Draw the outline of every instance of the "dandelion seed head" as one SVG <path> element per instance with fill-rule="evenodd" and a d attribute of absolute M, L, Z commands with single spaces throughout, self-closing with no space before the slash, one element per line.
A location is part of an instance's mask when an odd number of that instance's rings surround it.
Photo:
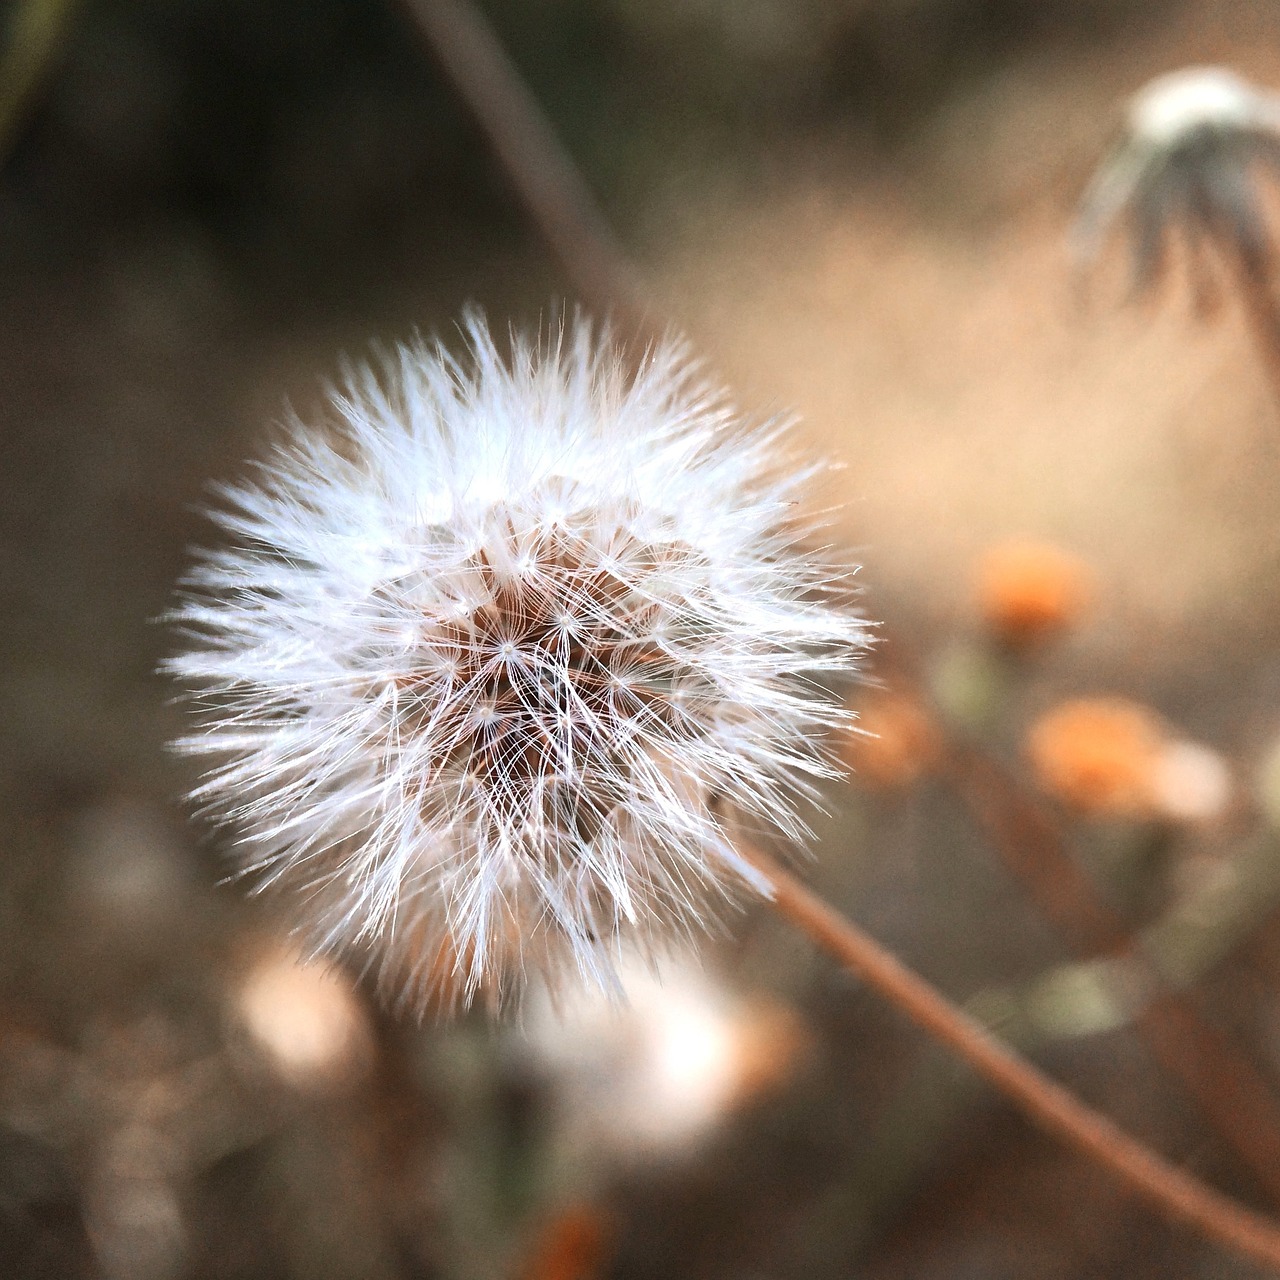
<path fill-rule="evenodd" d="M 805 835 L 797 801 L 834 770 L 823 737 L 847 716 L 825 684 L 852 670 L 867 635 L 848 605 L 849 577 L 806 548 L 814 531 L 797 514 L 797 495 L 816 467 L 788 461 L 784 423 L 747 424 L 673 343 L 652 350 L 633 374 L 609 343 L 580 322 L 542 348 L 516 337 L 505 360 L 480 319 L 470 318 L 464 359 L 422 342 L 398 349 L 375 368 L 353 368 L 333 395 L 334 419 L 318 431 L 295 422 L 249 480 L 223 489 L 216 517 L 230 539 L 198 560 L 176 613 L 189 647 L 167 665 L 194 693 L 200 728 L 179 745 L 211 762 L 195 796 L 236 834 L 240 867 L 296 904 L 300 930 L 314 951 L 365 956 L 389 992 L 419 1010 L 438 994 L 516 998 L 535 974 L 553 986 L 573 976 L 612 990 L 624 950 L 652 957 L 708 924 L 717 900 L 759 880 L 729 842 L 725 815 L 770 825 L 794 841 Z"/>
<path fill-rule="evenodd" d="M 1171 238 L 1178 233 L 1185 239 L 1197 293 L 1203 301 L 1213 293 L 1205 261 L 1207 243 L 1215 242 L 1253 275 L 1265 280 L 1271 268 L 1271 253 L 1265 217 L 1255 185 L 1255 168 L 1280 168 L 1280 99 L 1221 67 L 1191 67 L 1157 77 L 1131 98 L 1122 136 L 1098 170 L 1082 199 L 1073 236 L 1078 256 L 1085 263 L 1097 258 L 1112 228 L 1122 221 L 1129 231 L 1135 289 L 1140 292 L 1152 287 L 1165 265 Z"/>

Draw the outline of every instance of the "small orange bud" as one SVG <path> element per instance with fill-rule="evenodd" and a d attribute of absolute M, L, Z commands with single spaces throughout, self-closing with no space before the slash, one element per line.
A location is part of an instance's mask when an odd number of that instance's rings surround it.
<path fill-rule="evenodd" d="M 1159 719 L 1148 708 L 1120 697 L 1072 700 L 1050 710 L 1031 726 L 1026 746 L 1039 785 L 1069 807 L 1094 816 L 1131 817 L 1150 814 L 1156 792 L 1165 738 Z"/>
<path fill-rule="evenodd" d="M 1038 643 L 1073 626 L 1087 609 L 1092 593 L 1092 575 L 1081 559 L 1050 544 L 1019 541 L 1002 544 L 987 551 L 980 562 L 977 581 L 978 604 L 985 623 L 996 637 L 1011 646 L 1022 647 Z"/>
<path fill-rule="evenodd" d="M 612 1224 L 604 1213 L 592 1205 L 581 1203 L 562 1207 L 548 1219 L 537 1233 L 526 1266 L 520 1271 L 525 1280 L 592 1280 L 601 1273 L 606 1257 Z"/>
<path fill-rule="evenodd" d="M 1035 721 L 1027 737 L 1027 751 L 1040 786 L 1070 808 L 1095 817 L 1147 817 L 1173 822 L 1210 821 L 1224 814 L 1232 797 L 1232 775 L 1225 760 L 1210 748 L 1175 735 L 1153 710 L 1124 698 L 1096 698 L 1064 702 Z"/>
<path fill-rule="evenodd" d="M 887 789 L 909 786 L 935 766 L 941 753 L 941 734 L 926 709 L 915 699 L 907 695 L 875 690 L 864 699 L 858 709 L 858 731 L 848 734 L 845 757 L 857 780 L 867 786 Z"/>

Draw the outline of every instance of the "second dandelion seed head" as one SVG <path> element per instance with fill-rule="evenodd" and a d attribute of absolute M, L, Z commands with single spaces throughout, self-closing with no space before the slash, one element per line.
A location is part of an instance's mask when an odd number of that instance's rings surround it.
<path fill-rule="evenodd" d="M 321 433 L 295 426 L 254 480 L 228 490 L 218 518 L 235 539 L 196 568 L 179 615 L 194 641 L 171 668 L 200 694 L 203 727 L 182 745 L 214 759 L 199 796 L 239 832 L 243 866 L 289 893 L 314 949 L 368 954 L 390 988 L 419 1006 L 436 990 L 506 999 L 535 971 L 554 983 L 570 972 L 609 987 L 625 950 L 652 953 L 704 924 L 712 902 L 754 876 L 729 839 L 726 814 L 768 822 L 793 839 L 803 834 L 795 799 L 831 770 L 821 736 L 844 715 L 824 681 L 852 668 L 866 633 L 845 605 L 846 577 L 808 549 L 795 502 L 810 467 L 787 467 L 780 425 L 747 425 L 671 344 L 652 352 L 633 375 L 612 348 L 580 323 L 543 350 L 517 340 L 505 361 L 480 321 L 471 320 L 466 360 L 422 344 L 400 350 L 381 371 L 357 370 L 334 398 L 337 418 Z"/>
<path fill-rule="evenodd" d="M 1222 67 L 1191 67 L 1156 77 L 1131 98 L 1122 136 L 1098 170 L 1082 200 L 1075 231 L 1077 254 L 1087 262 L 1097 257 L 1112 227 L 1123 218 L 1129 228 L 1135 288 L 1142 291 L 1154 284 L 1163 266 L 1170 237 L 1177 231 L 1186 238 L 1195 266 L 1209 241 L 1261 277 L 1271 267 L 1266 225 L 1252 169 L 1259 162 L 1274 168 L 1280 164 L 1280 100 Z"/>

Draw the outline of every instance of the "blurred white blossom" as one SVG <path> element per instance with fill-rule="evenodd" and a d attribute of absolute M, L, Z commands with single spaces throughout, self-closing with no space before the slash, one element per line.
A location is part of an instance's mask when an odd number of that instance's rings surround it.
<path fill-rule="evenodd" d="M 673 343 L 649 352 L 635 373 L 581 322 L 541 349 L 517 338 L 505 363 L 481 320 L 470 319 L 465 360 L 423 343 L 397 350 L 378 370 L 354 369 L 333 396 L 334 420 L 315 431 L 296 422 L 250 481 L 223 489 L 219 519 L 233 543 L 201 556 L 177 613 L 192 646 L 169 667 L 198 692 L 202 727 L 180 746 L 214 759 L 197 795 L 210 812 L 238 830 L 242 869 L 289 893 L 313 950 L 366 956 L 387 988 L 417 1008 L 436 995 L 503 1001 L 537 972 L 553 984 L 568 971 L 612 989 L 625 947 L 651 955 L 707 922 L 710 902 L 757 877 L 728 839 L 725 817 L 763 820 L 793 840 L 805 836 L 795 799 L 832 771 L 823 734 L 847 716 L 823 682 L 850 670 L 865 639 L 864 625 L 844 606 L 849 578 L 806 548 L 813 530 L 798 516 L 797 497 L 816 466 L 788 464 L 785 423 L 747 424 Z"/>
<path fill-rule="evenodd" d="M 529 1003 L 517 1047 L 522 1060 L 530 1057 L 555 1082 L 560 1138 L 575 1168 L 619 1158 L 659 1157 L 687 1150 L 730 1114 L 787 1080 L 801 1066 L 808 1048 L 807 1031 L 799 1015 L 786 1006 L 761 1000 L 745 1001 L 719 985 L 712 974 L 676 962 L 665 967 L 660 980 L 633 961 L 622 968 L 629 1004 L 621 1010 L 598 991 L 584 990 L 554 1006 L 545 998 Z"/>

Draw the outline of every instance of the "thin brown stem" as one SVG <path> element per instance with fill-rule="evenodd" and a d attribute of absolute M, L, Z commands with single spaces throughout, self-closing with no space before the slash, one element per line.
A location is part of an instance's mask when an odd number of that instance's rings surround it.
<path fill-rule="evenodd" d="M 1124 958 L 1132 967 L 1149 997 L 1133 1024 L 1162 1070 L 1179 1082 L 1276 1205 L 1280 1207 L 1280 1101 L 1273 1086 L 1240 1045 L 1208 1022 L 1192 995 L 1173 990 L 1134 936 L 1126 920 L 1107 904 L 1073 857 L 1060 828 L 1039 800 L 982 747 L 951 730 L 916 674 L 905 643 L 897 636 L 893 645 L 889 682 L 928 708 L 943 737 L 940 773 L 1042 916 L 1054 927 L 1078 956 Z"/>
<path fill-rule="evenodd" d="M 404 7 L 490 143 L 511 184 L 583 301 L 648 340 L 657 335 L 644 288 L 575 164 L 482 13 L 468 0 L 401 0 Z"/>
<path fill-rule="evenodd" d="M 1246 322 L 1276 401 L 1280 405 L 1280 311 L 1273 291 L 1270 272 L 1237 249 L 1226 251 L 1238 285 Z"/>
<path fill-rule="evenodd" d="M 1158 1065 L 1183 1086 L 1273 1202 L 1280 1205 L 1280 1102 L 1272 1085 L 1244 1048 L 1206 1019 L 1194 994 L 1175 990 L 1121 915 L 1111 909 L 1075 861 L 1059 827 L 1035 796 L 982 748 L 945 732 L 945 736 L 941 775 L 974 818 L 1011 874 L 1019 880 L 1032 902 L 1079 955 L 1124 960 L 1146 998 L 1133 1023 Z M 928 696 L 900 672 L 890 683 L 922 700 Z"/>
<path fill-rule="evenodd" d="M 1182 1085 L 1276 1204 L 1280 1206 L 1280 1102 L 1273 1087 L 1239 1046 L 1205 1020 L 1190 996 L 1172 990 L 1121 917 L 1109 907 L 1072 858 L 1054 824 L 1000 767 L 976 747 L 949 741 L 944 768 L 947 777 L 1007 867 L 1019 879 L 1034 904 L 1080 955 L 1106 954 L 1134 965 L 1150 998 L 1135 1019 L 1136 1029 L 1161 1067 Z"/>
<path fill-rule="evenodd" d="M 1036 1123 L 1106 1169 L 1173 1221 L 1190 1225 L 1214 1240 L 1280 1273 L 1280 1225 L 1244 1207 L 1173 1166 L 1021 1058 L 803 884 L 792 873 L 756 849 L 748 851 L 752 862 L 770 884 L 774 909 L 936 1039 L 949 1047 Z"/>

